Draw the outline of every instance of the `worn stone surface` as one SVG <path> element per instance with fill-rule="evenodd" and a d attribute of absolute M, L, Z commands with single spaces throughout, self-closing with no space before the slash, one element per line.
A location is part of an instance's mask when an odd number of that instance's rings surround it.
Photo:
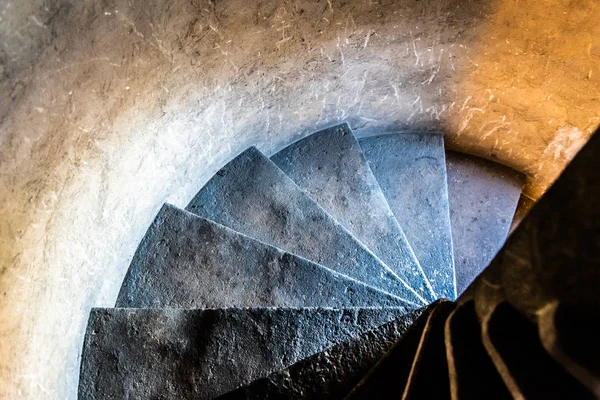
<path fill-rule="evenodd" d="M 435 297 L 407 239 L 394 216 L 352 132 L 347 124 L 341 124 L 313 134 L 289 146 L 272 156 L 271 160 L 314 200 L 347 229 L 423 298 L 433 302 Z"/>
<path fill-rule="evenodd" d="M 591 399 L 596 398 L 546 352 L 540 340 L 537 327 L 516 309 L 505 301 L 497 307 L 489 321 L 488 334 L 492 344 L 514 382 L 517 392 L 513 387 L 513 396 L 529 399 Z"/>
<path fill-rule="evenodd" d="M 185 209 L 264 242 L 300 256 L 362 282 L 396 295 L 415 304 L 419 304 L 423 301 L 414 291 L 395 276 L 391 270 L 380 261 L 324 210 L 311 199 L 288 177 L 274 164 L 255 148 L 251 147 L 235 158 L 219 171 L 198 193 Z"/>
<path fill-rule="evenodd" d="M 390 206 L 406 235 L 431 285 L 437 296 L 452 299 L 456 297 L 451 233 L 446 176 L 446 168 L 443 139 L 441 134 L 427 133 L 412 133 L 410 134 L 392 134 L 360 139 L 360 144 L 375 176 Z"/>
<path fill-rule="evenodd" d="M 448 317 L 455 307 L 455 303 L 445 302 L 439 304 L 428 317 L 426 325 L 424 329 L 406 385 L 403 396 L 403 400 L 420 399 L 450 399 L 450 393 L 448 367 L 445 345 L 444 332 L 445 323 Z"/>
<path fill-rule="evenodd" d="M 427 307 L 421 315 L 404 335 L 401 340 L 395 343 L 391 348 L 361 380 L 348 395 L 346 399 L 353 400 L 372 399 L 375 392 L 382 398 L 397 398 L 401 397 L 410 374 L 414 359 L 416 354 L 426 325 L 430 315 L 445 300 L 440 300 Z"/>
<path fill-rule="evenodd" d="M 482 342 L 480 325 L 476 315 L 474 301 L 471 300 L 458 306 L 450 315 L 445 326 L 445 336 L 451 398 L 464 400 L 495 399 L 512 399 L 510 393 L 499 375 Z"/>
<path fill-rule="evenodd" d="M 148 230 L 135 255 L 116 302 L 116 307 L 153 308 L 165 307 L 180 308 L 254 307 L 401 307 L 407 305 L 403 301 L 303 259 L 257 241 L 223 226 L 172 206 L 165 204 Z"/>
<path fill-rule="evenodd" d="M 264 399 L 319 399 L 326 400 L 343 399 L 362 378 L 392 346 L 395 342 L 401 338 L 424 309 L 418 309 L 348 341 L 337 345 L 303 360 L 283 370 L 270 375 L 220 397 L 221 400 Z"/>
<path fill-rule="evenodd" d="M 79 399 L 134 398 L 212 398 L 291 365 L 300 360 L 399 317 L 405 312 L 397 309 L 296 309 L 219 309 L 197 310 L 166 309 L 162 310 L 140 309 L 95 309 L 91 311 L 82 355 L 79 391 Z"/>
<path fill-rule="evenodd" d="M 347 119 L 355 133 L 441 128 L 458 149 L 497 159 L 529 174 L 528 194 L 536 200 L 600 121 L 600 45 L 599 2 L 595 0 L 483 0 L 398 1 L 205 0 L 4 0 L 0 2 L 0 268 L 0 398 L 59 399 L 75 398 L 79 357 L 90 306 L 112 306 L 137 246 L 164 201 L 183 208 L 215 171 L 238 152 L 253 144 L 271 155 L 296 138 Z"/>
<path fill-rule="evenodd" d="M 496 163 L 466 154 L 447 152 L 446 156 L 448 189 L 457 293 L 459 296 L 467 287 L 487 266 L 504 243 L 509 231 L 521 193 L 524 181 L 523 175 L 509 168 Z"/>

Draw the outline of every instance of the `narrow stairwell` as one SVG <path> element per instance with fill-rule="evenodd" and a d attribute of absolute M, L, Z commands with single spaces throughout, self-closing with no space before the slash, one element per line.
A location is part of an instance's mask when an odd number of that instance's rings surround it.
<path fill-rule="evenodd" d="M 597 360 L 583 357 L 580 350 L 565 343 L 563 308 L 548 306 L 566 299 L 589 308 L 597 297 L 572 292 L 600 281 L 596 272 L 588 274 L 590 282 L 576 281 L 565 294 L 555 282 L 570 276 L 563 266 L 579 256 L 570 251 L 559 254 L 547 282 L 536 268 L 528 270 L 519 254 L 527 254 L 530 264 L 543 252 L 536 229 L 548 229 L 555 233 L 552 239 L 581 250 L 566 234 L 573 220 L 544 221 L 544 208 L 561 198 L 575 209 L 583 195 L 599 194 L 596 181 L 570 167 L 504 246 L 519 199 L 524 176 L 503 166 L 465 154 L 446 152 L 442 135 L 427 133 L 389 134 L 358 139 L 346 123 L 315 133 L 268 157 L 252 146 L 229 162 L 196 195 L 184 210 L 165 203 L 136 250 L 114 308 L 92 309 L 83 346 L 79 386 L 80 399 L 301 399 L 335 399 L 400 398 L 404 399 L 557 398 L 570 392 L 571 398 L 593 398 L 600 395 Z M 600 146 L 597 136 L 575 163 L 596 163 L 588 155 Z M 590 220 L 584 228 L 598 237 L 597 222 Z M 598 250 L 590 243 L 586 257 L 595 262 Z M 522 293 L 537 293 L 534 301 L 521 301 Z M 586 207 L 578 211 L 594 216 L 599 212 Z M 569 180 L 577 180 L 580 192 L 569 186 Z M 507 340 L 509 336 L 522 343 L 515 348 Z M 509 259 L 520 266 L 505 266 Z"/>

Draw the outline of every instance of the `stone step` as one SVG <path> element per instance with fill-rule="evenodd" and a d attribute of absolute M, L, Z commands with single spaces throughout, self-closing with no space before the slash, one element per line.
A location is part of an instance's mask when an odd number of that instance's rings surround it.
<path fill-rule="evenodd" d="M 79 399 L 164 398 L 176 399 L 187 398 L 213 398 L 287 367 L 303 359 L 395 319 L 405 312 L 401 309 L 307 309 L 265 308 L 259 309 L 218 309 L 196 310 L 168 309 L 95 309 L 91 311 L 83 347 L 79 387 Z"/>
<path fill-rule="evenodd" d="M 349 400 L 372 400 L 374 392 L 378 394 L 378 398 L 387 399 L 397 399 L 401 398 L 409 376 L 418 347 L 430 314 L 439 307 L 448 307 L 443 304 L 448 303 L 446 300 L 439 300 L 425 308 L 421 315 L 410 327 L 400 340 L 392 346 L 392 347 L 362 379 L 353 389 L 346 398 Z"/>
<path fill-rule="evenodd" d="M 448 180 L 448 187 L 452 233 L 457 292 L 459 296 L 469 285 L 489 264 L 506 240 L 519 200 L 524 182 L 524 175 L 502 165 L 466 154 L 447 152 L 446 156 Z"/>
<path fill-rule="evenodd" d="M 446 167 L 443 138 L 441 134 L 425 133 L 408 133 L 406 134 L 389 134 L 359 139 L 359 143 L 370 166 L 389 204 L 405 234 L 421 266 L 437 297 L 452 299 L 456 298 L 452 243 L 446 174 Z"/>
<path fill-rule="evenodd" d="M 424 298 L 430 301 L 435 299 L 430 286 L 403 232 L 393 214 L 348 124 L 342 124 L 318 132 L 294 143 L 272 156 L 271 160 L 303 190 L 368 248 L 398 276 Z"/>
<path fill-rule="evenodd" d="M 211 221 L 195 215 L 171 205 L 165 204 L 150 227 L 138 248 L 124 281 L 115 307 L 146 308 L 163 308 L 274 307 L 398 307 L 409 306 L 400 299 L 384 293 L 318 265 L 270 246 Z"/>
<path fill-rule="evenodd" d="M 495 309 L 488 323 L 487 332 L 490 342 L 494 349 L 496 369 L 504 371 L 503 377 L 514 398 L 539 399 L 595 399 L 593 395 L 546 352 L 541 341 L 536 325 L 524 316 L 508 302 L 503 302 Z"/>
<path fill-rule="evenodd" d="M 450 399 L 450 395 L 448 365 L 446 355 L 444 332 L 446 320 L 455 307 L 454 303 L 446 302 L 448 303 L 442 303 L 432 311 L 428 318 L 416 353 L 402 398 L 403 400 L 420 399 Z"/>
<path fill-rule="evenodd" d="M 364 283 L 400 297 L 417 305 L 426 302 L 400 279 L 371 252 L 304 192 L 273 163 L 255 148 L 251 147 L 231 161 L 214 176 L 199 192 L 186 208 L 190 212 L 212 220 L 261 241 L 300 256 Z"/>
<path fill-rule="evenodd" d="M 219 397 L 220 400 L 265 399 L 319 399 L 326 400 L 343 399 L 362 378 L 407 330 L 423 311 L 418 309 L 348 341 L 339 344 L 305 359 L 285 369 L 253 382 L 249 385 L 243 387 Z"/>
<path fill-rule="evenodd" d="M 458 306 L 450 315 L 445 327 L 446 351 L 447 355 L 450 383 L 450 392 L 452 400 L 511 399 L 511 395 L 497 371 L 482 342 L 480 325 L 476 315 L 474 301 L 471 300 Z"/>

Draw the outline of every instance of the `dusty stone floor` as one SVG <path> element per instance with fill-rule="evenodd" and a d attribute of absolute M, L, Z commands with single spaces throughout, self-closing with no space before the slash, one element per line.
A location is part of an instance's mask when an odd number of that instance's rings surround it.
<path fill-rule="evenodd" d="M 183 207 L 208 178 L 226 161 L 252 143 L 269 154 L 305 134 L 341 121 L 348 121 L 360 136 L 389 131 L 420 130 L 445 132 L 448 147 L 481 155 L 514 167 L 528 175 L 526 197 L 537 199 L 600 123 L 600 4 L 595 0 L 374 1 L 173 0 L 169 2 L 141 0 L 5 0 L 0 3 L 0 398 L 75 398 L 83 330 L 90 306 L 111 306 L 137 244 L 163 201 Z"/>

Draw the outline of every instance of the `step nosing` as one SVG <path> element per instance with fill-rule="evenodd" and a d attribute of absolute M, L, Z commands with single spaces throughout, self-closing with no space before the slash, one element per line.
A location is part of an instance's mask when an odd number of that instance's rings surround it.
<path fill-rule="evenodd" d="M 272 162 L 255 148 L 249 148 L 227 164 L 203 187 L 186 208 L 190 212 L 203 216 L 251 237 L 280 248 L 290 253 L 298 255 L 355 279 L 404 298 L 411 299 L 415 297 L 393 275 L 389 274 L 386 266 L 345 228 L 341 225 L 303 191 Z M 418 298 L 412 301 L 419 303 Z"/>

